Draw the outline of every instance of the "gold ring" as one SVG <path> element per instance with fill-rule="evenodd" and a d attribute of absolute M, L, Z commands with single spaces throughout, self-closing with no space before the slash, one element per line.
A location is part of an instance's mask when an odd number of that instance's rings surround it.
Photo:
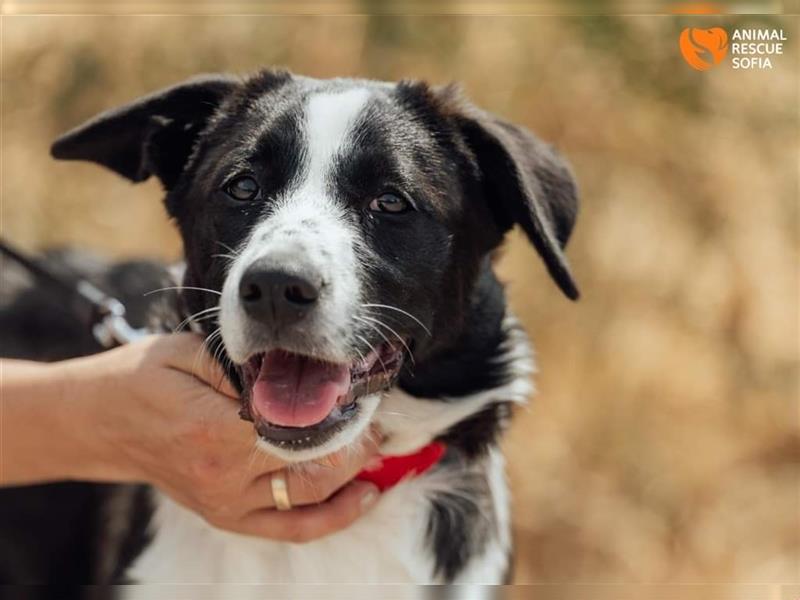
<path fill-rule="evenodd" d="M 289 497 L 287 481 L 282 472 L 271 473 L 270 480 L 272 495 L 276 508 L 281 511 L 292 510 L 292 505 Z"/>

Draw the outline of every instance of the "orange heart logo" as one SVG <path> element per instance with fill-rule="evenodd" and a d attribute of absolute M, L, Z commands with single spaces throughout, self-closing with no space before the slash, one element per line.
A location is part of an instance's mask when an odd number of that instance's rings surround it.
<path fill-rule="evenodd" d="M 727 53 L 728 47 L 728 36 L 726 31 L 718 26 L 710 29 L 694 28 L 686 28 L 681 32 L 679 40 L 680 49 L 683 57 L 690 66 L 697 70 L 704 71 L 720 63 Z"/>

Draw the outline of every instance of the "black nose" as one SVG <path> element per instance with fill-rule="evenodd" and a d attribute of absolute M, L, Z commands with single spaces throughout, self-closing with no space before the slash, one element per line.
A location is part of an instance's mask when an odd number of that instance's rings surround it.
<path fill-rule="evenodd" d="M 281 269 L 269 268 L 257 264 L 249 267 L 240 280 L 239 293 L 242 304 L 248 315 L 256 320 L 275 325 L 287 325 L 302 319 L 314 306 L 319 296 L 319 288 L 305 278 L 291 274 Z"/>

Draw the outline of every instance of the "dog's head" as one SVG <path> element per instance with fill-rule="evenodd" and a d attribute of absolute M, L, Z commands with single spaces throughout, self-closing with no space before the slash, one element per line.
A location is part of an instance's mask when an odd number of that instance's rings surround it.
<path fill-rule="evenodd" d="M 414 82 L 388 83 L 359 80 L 316 80 L 270 69 L 246 80 L 216 76 L 191 80 L 101 115 L 60 138 L 53 146 L 54 157 L 95 161 L 136 182 L 156 175 L 167 190 L 166 206 L 182 232 L 186 255 L 185 301 L 205 330 L 220 342 L 232 376 L 243 388 L 244 414 L 253 420 L 267 449 L 289 460 L 307 459 L 336 450 L 359 436 L 371 421 L 383 391 L 417 365 L 448 352 L 463 333 L 478 276 L 488 263 L 487 257 L 515 223 L 522 227 L 560 289 L 571 299 L 579 295 L 562 251 L 575 221 L 577 199 L 571 173 L 558 156 L 524 129 L 487 114 L 463 100 L 453 87 L 437 88 Z"/>

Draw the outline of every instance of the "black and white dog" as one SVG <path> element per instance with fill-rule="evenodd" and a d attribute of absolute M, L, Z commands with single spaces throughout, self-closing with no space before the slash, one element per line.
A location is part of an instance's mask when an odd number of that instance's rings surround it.
<path fill-rule="evenodd" d="M 362 441 L 373 424 L 386 436 L 383 455 L 406 455 L 438 440 L 447 450 L 437 465 L 388 489 L 373 510 L 349 529 L 317 541 L 298 545 L 249 538 L 217 530 L 165 497 L 156 497 L 148 527 L 152 539 L 119 573 L 139 582 L 314 583 L 318 582 L 501 583 L 508 574 L 510 551 L 509 500 L 497 442 L 513 403 L 524 401 L 531 391 L 532 358 L 528 342 L 507 308 L 503 289 L 492 271 L 491 255 L 515 223 L 521 226 L 561 290 L 572 300 L 579 296 L 563 252 L 577 214 L 576 186 L 568 168 L 555 152 L 524 129 L 487 114 L 465 101 L 453 87 L 434 88 L 419 82 L 388 83 L 353 79 L 317 80 L 270 69 L 246 79 L 218 76 L 193 79 L 99 116 L 63 136 L 52 146 L 55 158 L 97 162 L 136 182 L 156 175 L 166 190 L 166 207 L 182 233 L 186 260 L 182 297 L 187 315 L 216 314 L 197 322 L 242 393 L 243 417 L 253 420 L 262 450 L 300 464 Z"/>

